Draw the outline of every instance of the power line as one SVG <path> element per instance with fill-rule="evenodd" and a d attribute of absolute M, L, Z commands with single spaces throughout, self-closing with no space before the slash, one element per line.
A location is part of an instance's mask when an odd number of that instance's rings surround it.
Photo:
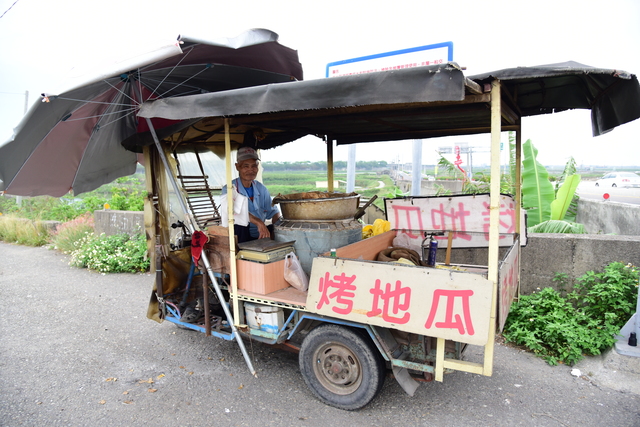
<path fill-rule="evenodd" d="M 16 0 L 0 17 L 0 18 L 4 17 L 4 15 L 20 0 Z"/>

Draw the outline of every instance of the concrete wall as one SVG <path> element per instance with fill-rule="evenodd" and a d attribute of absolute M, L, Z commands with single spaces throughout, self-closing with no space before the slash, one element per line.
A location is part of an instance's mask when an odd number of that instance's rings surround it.
<path fill-rule="evenodd" d="M 420 196 L 431 196 L 436 195 L 437 190 L 436 185 L 441 186 L 446 190 L 452 191 L 450 192 L 455 193 L 459 193 L 462 189 L 462 181 L 448 180 L 438 180 L 434 181 L 422 180 L 421 183 L 421 189 Z M 402 192 L 406 193 L 410 191 L 412 182 L 409 180 L 396 180 L 396 185 Z"/>
<path fill-rule="evenodd" d="M 640 206 L 606 201 L 599 201 L 580 199 L 578 205 L 578 210 L 576 222 L 584 224 L 586 231 L 593 234 L 612 234 L 638 236 L 640 235 Z"/>
<path fill-rule="evenodd" d="M 571 282 L 591 270 L 600 271 L 604 266 L 614 261 L 640 265 L 640 231 L 636 236 L 595 234 L 583 235 L 559 234 L 528 234 L 528 245 L 522 248 L 521 269 L 521 293 L 529 294 L 537 289 L 550 286 L 555 287 L 553 280 L 556 273 L 567 273 Z M 143 212 L 105 210 L 93 213 L 97 233 L 115 234 L 124 232 L 132 234 L 144 229 Z M 487 265 L 487 249 L 459 249 L 452 252 L 452 262 L 479 265 Z M 610 214 L 614 215 L 617 207 L 618 215 L 631 214 L 612 204 L 606 204 L 607 209 L 613 208 Z M 375 212 L 371 212 L 370 223 L 382 214 L 377 208 Z M 438 261 L 444 261 L 444 250 L 439 250 Z M 504 255 L 505 249 L 500 250 L 500 260 Z M 619 220 L 610 220 L 614 223 Z"/>
<path fill-rule="evenodd" d="M 589 271 L 601 271 L 604 266 L 615 261 L 640 265 L 640 236 L 586 235 L 562 234 L 528 234 L 528 245 L 522 249 L 521 280 L 521 292 L 528 295 L 539 287 L 555 286 L 552 280 L 556 272 L 567 273 L 571 281 Z"/>
<path fill-rule="evenodd" d="M 640 265 L 640 236 L 588 235 L 532 233 L 528 235 L 527 246 L 521 248 L 521 293 L 530 294 L 538 288 L 551 287 L 558 288 L 553 279 L 556 273 L 566 273 L 571 283 L 589 271 L 601 271 L 604 266 L 615 261 Z M 451 262 L 458 264 L 487 265 L 488 254 L 486 249 L 452 249 Z M 440 249 L 438 255 L 438 262 L 444 262 L 445 251 Z M 506 252 L 506 248 L 500 248 L 499 260 L 503 258 Z"/>
<path fill-rule="evenodd" d="M 104 233 L 110 235 L 125 233 L 132 235 L 135 234 L 144 233 L 144 212 L 111 210 L 95 210 L 94 215 L 95 233 L 98 234 Z"/>

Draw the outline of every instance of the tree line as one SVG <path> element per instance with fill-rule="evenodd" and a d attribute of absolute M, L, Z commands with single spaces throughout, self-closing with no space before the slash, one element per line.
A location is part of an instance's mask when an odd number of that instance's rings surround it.
<path fill-rule="evenodd" d="M 308 161 L 286 162 L 272 162 L 263 162 L 262 165 L 265 171 L 327 171 L 327 161 L 318 161 L 314 162 Z M 356 169 L 360 171 L 367 170 L 372 171 L 382 169 L 389 167 L 387 161 L 356 161 Z M 347 170 L 347 161 L 334 161 L 334 170 Z"/>

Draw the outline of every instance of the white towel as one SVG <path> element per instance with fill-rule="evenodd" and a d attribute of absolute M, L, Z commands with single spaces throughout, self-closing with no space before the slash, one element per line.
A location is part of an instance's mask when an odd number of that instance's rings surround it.
<path fill-rule="evenodd" d="M 248 197 L 238 193 L 235 187 L 233 187 L 233 202 L 234 224 L 242 226 L 246 226 L 249 224 Z M 222 225 L 225 226 L 228 224 L 228 207 L 227 194 L 221 195 L 221 205 L 220 210 Z"/>

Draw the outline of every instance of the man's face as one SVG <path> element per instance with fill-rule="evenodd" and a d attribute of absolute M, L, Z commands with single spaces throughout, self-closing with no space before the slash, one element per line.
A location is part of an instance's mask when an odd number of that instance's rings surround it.
<path fill-rule="evenodd" d="M 239 173 L 240 179 L 243 181 L 251 181 L 255 179 L 257 175 L 258 171 L 258 161 L 254 159 L 249 159 L 236 163 L 236 168 Z"/>

